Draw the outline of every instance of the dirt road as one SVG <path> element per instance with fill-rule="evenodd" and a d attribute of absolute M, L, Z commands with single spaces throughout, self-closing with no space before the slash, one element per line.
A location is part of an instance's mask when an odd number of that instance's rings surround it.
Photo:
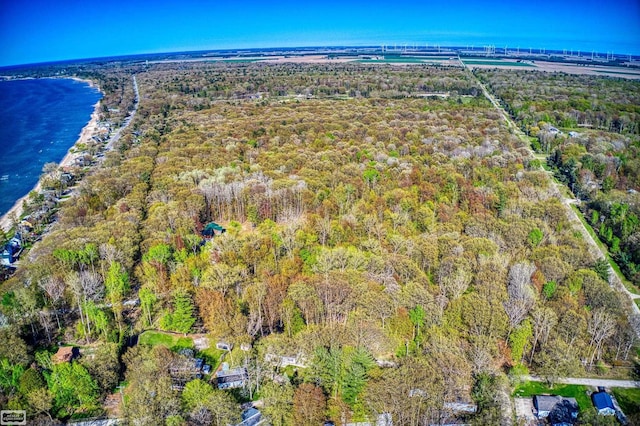
<path fill-rule="evenodd" d="M 640 388 L 640 381 L 624 380 L 604 379 L 582 378 L 559 378 L 555 381 L 558 383 L 591 386 L 597 387 L 600 386 L 604 387 L 631 388 Z M 537 376 L 523 376 L 523 380 L 538 382 L 545 382 L 546 380 Z"/>

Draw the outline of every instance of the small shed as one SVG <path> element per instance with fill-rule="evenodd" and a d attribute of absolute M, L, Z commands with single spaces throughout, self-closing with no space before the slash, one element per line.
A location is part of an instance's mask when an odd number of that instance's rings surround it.
<path fill-rule="evenodd" d="M 78 348 L 70 346 L 63 346 L 58 349 L 57 353 L 52 356 L 52 362 L 55 364 L 70 362 L 80 354 Z"/>
<path fill-rule="evenodd" d="M 216 344 L 216 348 L 220 350 L 228 351 L 228 352 L 232 350 L 233 349 L 233 345 L 234 344 L 223 341 L 218 341 Z"/>
<path fill-rule="evenodd" d="M 608 393 L 604 391 L 600 391 L 592 394 L 592 400 L 595 407 L 599 415 L 615 415 L 616 411 L 611 397 Z"/>

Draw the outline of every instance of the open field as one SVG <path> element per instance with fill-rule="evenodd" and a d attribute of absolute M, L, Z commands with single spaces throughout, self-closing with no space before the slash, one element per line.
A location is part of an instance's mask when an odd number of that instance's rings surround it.
<path fill-rule="evenodd" d="M 599 73 L 616 75 L 631 76 L 638 76 L 638 72 L 628 71 L 630 72 L 625 72 L 609 70 L 595 70 L 595 72 Z"/>
<path fill-rule="evenodd" d="M 630 79 L 640 79 L 640 69 L 633 69 L 629 68 L 628 71 L 623 71 L 618 67 L 611 67 L 598 65 L 586 66 L 568 63 L 539 61 L 530 63 L 539 71 L 550 72 L 563 72 L 568 74 L 602 76 L 607 76 Z M 492 68 L 507 69 L 523 69 L 523 63 L 519 63 L 502 61 L 497 61 L 486 60 L 486 61 L 461 59 L 465 65 L 471 68 L 488 69 Z"/>
<path fill-rule="evenodd" d="M 393 57 L 395 58 L 373 59 L 360 59 L 355 62 L 362 63 L 423 63 L 427 62 L 425 59 L 408 57 L 406 58 L 401 58 Z"/>
<path fill-rule="evenodd" d="M 271 55 L 246 57 L 242 56 L 224 57 L 212 57 L 156 60 L 147 62 L 151 64 L 168 63 L 213 62 L 236 63 L 253 63 L 257 62 L 270 63 L 288 63 L 311 64 L 334 63 L 345 63 L 349 62 L 371 64 L 428 64 L 456 66 L 461 62 L 468 67 L 484 69 L 492 68 L 509 69 L 521 69 L 534 68 L 541 71 L 550 72 L 563 72 L 573 74 L 607 76 L 634 79 L 640 79 L 640 69 L 630 69 L 623 71 L 619 68 L 599 65 L 586 66 L 570 63 L 539 61 L 516 62 L 515 58 L 507 60 L 496 58 L 475 57 L 458 59 L 453 55 L 447 56 L 443 55 L 433 56 L 408 56 L 404 57 L 392 55 L 383 59 L 362 59 L 358 56 L 343 56 L 335 58 L 325 54 L 310 54 L 306 55 Z"/>
<path fill-rule="evenodd" d="M 497 66 L 502 67 L 500 66 L 517 67 L 536 67 L 536 65 L 526 62 L 503 61 L 501 60 L 486 60 L 464 59 L 460 59 L 465 64 L 471 66 L 482 65 Z"/>

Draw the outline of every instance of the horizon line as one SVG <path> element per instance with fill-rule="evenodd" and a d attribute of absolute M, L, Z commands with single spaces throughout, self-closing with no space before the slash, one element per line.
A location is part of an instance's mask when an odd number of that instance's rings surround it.
<path fill-rule="evenodd" d="M 493 56 L 504 56 L 510 54 L 523 56 L 558 55 L 567 56 L 569 51 L 571 57 L 588 59 L 594 56 L 605 55 L 612 59 L 619 58 L 640 59 L 640 54 L 620 53 L 613 51 L 558 49 L 547 49 L 543 47 L 524 47 L 518 46 L 509 48 L 507 43 L 503 48 L 494 43 L 468 43 L 464 45 L 457 44 L 415 43 L 406 42 L 401 43 L 326 45 L 321 44 L 313 45 L 290 46 L 250 47 L 236 47 L 205 49 L 148 52 L 121 54 L 102 56 L 53 60 L 38 62 L 3 65 L 0 65 L 0 70 L 6 70 L 27 67 L 34 67 L 67 63 L 71 64 L 76 63 L 98 61 L 113 61 L 148 56 L 212 53 L 266 51 L 294 51 L 316 49 L 336 50 L 341 49 L 374 49 L 385 53 L 385 48 L 395 47 L 388 52 L 394 53 L 423 52 L 438 49 L 460 50 L 469 50 L 483 53 L 489 48 L 494 48 Z"/>

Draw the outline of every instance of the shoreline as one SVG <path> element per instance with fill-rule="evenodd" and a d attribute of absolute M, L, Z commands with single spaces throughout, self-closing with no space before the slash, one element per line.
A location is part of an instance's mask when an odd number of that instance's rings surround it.
<path fill-rule="evenodd" d="M 98 118 L 101 99 L 94 104 L 94 108 L 89 120 L 81 130 L 75 142 L 71 145 L 63 158 L 58 164 L 59 168 L 69 167 L 74 165 L 76 159 L 79 155 L 72 151 L 78 143 L 85 143 L 90 141 L 98 126 Z M 39 192 L 41 188 L 41 179 L 39 179 L 35 186 L 25 195 L 18 199 L 10 209 L 0 217 L 0 228 L 5 232 L 11 231 L 12 225 L 11 215 L 15 215 L 18 220 L 23 212 L 23 202 L 28 199 L 30 193 L 34 191 Z M 99 87 L 93 81 L 85 80 L 75 77 L 62 77 L 69 78 L 87 83 L 92 87 L 97 89 L 103 94 Z"/>

